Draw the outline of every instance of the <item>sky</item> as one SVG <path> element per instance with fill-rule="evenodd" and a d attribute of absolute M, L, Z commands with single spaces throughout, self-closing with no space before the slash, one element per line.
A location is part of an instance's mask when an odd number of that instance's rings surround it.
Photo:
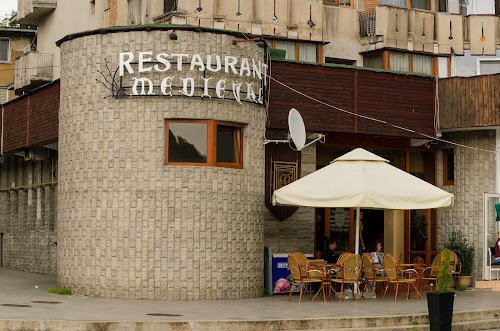
<path fill-rule="evenodd" d="M 0 0 L 0 17 L 4 17 L 4 16 L 12 11 L 17 9 L 17 0 Z"/>

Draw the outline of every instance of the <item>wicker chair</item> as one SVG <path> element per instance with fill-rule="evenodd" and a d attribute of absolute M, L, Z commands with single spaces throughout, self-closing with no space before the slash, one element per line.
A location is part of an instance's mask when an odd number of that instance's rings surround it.
<path fill-rule="evenodd" d="M 311 283 L 320 283 L 320 288 L 312 300 L 321 292 L 323 293 L 323 298 L 326 303 L 326 295 L 324 287 L 324 276 L 323 271 L 314 269 L 310 270 L 307 270 L 307 258 L 306 261 L 306 266 L 303 265 L 303 253 L 295 252 L 288 255 L 288 266 L 290 270 L 292 277 L 292 283 L 290 289 L 289 299 L 290 301 L 293 292 L 294 284 L 299 284 L 300 288 L 299 302 L 301 302 L 306 287 L 309 287 L 309 291 L 312 292 Z"/>
<path fill-rule="evenodd" d="M 395 295 L 394 300 L 397 301 L 398 293 L 400 284 L 407 284 L 407 300 L 409 299 L 410 291 L 410 287 L 413 287 L 415 290 L 417 299 L 422 297 L 420 293 L 415 285 L 418 279 L 418 272 L 414 269 L 399 270 L 395 258 L 390 254 L 385 254 L 383 264 L 385 271 L 387 279 L 387 284 L 383 294 L 382 299 L 383 300 L 390 284 L 395 284 Z"/>
<path fill-rule="evenodd" d="M 441 267 L 443 258 L 442 253 L 438 253 L 435 257 L 430 267 L 424 268 L 421 272 L 420 276 L 420 280 L 425 280 L 431 282 L 436 282 L 439 271 L 440 266 Z"/>
<path fill-rule="evenodd" d="M 341 261 L 339 257 L 339 262 L 341 269 L 338 274 L 338 278 L 333 278 L 331 282 L 341 284 L 341 300 L 345 298 L 344 288 L 344 284 L 355 284 L 359 286 L 359 282 L 362 269 L 362 260 L 358 255 L 350 253 L 345 256 Z M 353 297 L 355 300 L 355 296 L 353 292 Z"/>
<path fill-rule="evenodd" d="M 375 291 L 377 283 L 384 283 L 387 281 L 387 277 L 382 274 L 384 274 L 384 270 L 374 266 L 372 257 L 368 253 L 364 253 L 361 257 L 362 263 L 362 268 L 364 277 L 365 285 L 363 289 L 362 296 L 366 291 L 369 287 L 374 293 Z"/>

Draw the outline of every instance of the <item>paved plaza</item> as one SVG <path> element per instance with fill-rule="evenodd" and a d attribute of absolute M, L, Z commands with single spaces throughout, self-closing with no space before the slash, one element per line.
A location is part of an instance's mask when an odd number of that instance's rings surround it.
<path fill-rule="evenodd" d="M 51 276 L 19 272 L 0 268 L 0 320 L 17 321 L 21 320 L 34 321 L 102 321 L 130 322 L 167 321 L 172 322 L 221 321 L 243 322 L 247 321 L 280 321 L 308 319 L 317 320 L 359 318 L 393 318 L 427 314 L 426 300 L 399 300 L 395 304 L 391 295 L 383 301 L 378 298 L 374 300 L 352 301 L 340 302 L 336 300 L 325 303 L 319 300 L 310 303 L 306 298 L 301 304 L 297 302 L 298 297 L 294 296 L 294 302 L 289 302 L 287 296 L 283 295 L 244 300 L 175 302 L 159 301 L 141 301 L 110 299 L 57 295 L 48 293 L 48 288 L 57 286 L 55 277 Z M 484 291 L 456 292 L 455 312 L 475 311 L 479 312 L 492 311 L 500 312 L 500 293 Z M 27 307 L 13 307 L 9 305 L 26 305 Z"/>

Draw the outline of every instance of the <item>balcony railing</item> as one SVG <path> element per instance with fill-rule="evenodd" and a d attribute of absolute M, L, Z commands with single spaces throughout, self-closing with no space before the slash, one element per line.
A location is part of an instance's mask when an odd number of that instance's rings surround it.
<path fill-rule="evenodd" d="M 363 37 L 375 36 L 376 26 L 376 12 L 372 11 L 370 12 L 360 12 L 359 14 L 360 32 L 360 36 Z"/>
<path fill-rule="evenodd" d="M 54 10 L 57 6 L 57 0 L 18 0 L 18 9 L 16 17 L 14 21 L 15 23 L 27 25 L 37 25 L 42 17 Z"/>
<path fill-rule="evenodd" d="M 20 57 L 15 64 L 15 76 L 14 87 L 17 95 L 31 90 L 52 80 L 53 76 L 53 54 L 46 54 L 35 52 L 30 52 Z"/>

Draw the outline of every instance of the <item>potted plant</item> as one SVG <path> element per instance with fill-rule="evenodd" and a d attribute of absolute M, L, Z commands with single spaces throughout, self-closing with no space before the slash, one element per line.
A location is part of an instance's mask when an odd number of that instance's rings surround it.
<path fill-rule="evenodd" d="M 453 231 L 448 242 L 445 247 L 456 252 L 458 258 L 461 265 L 461 272 L 458 278 L 457 284 L 457 288 L 469 288 L 472 284 L 472 274 L 474 265 L 475 251 L 474 246 L 463 236 L 462 232 L 458 231 Z"/>
<path fill-rule="evenodd" d="M 430 331 L 442 331 L 451 330 L 452 319 L 453 315 L 454 293 L 450 288 L 452 280 L 452 275 L 450 271 L 450 262 L 451 254 L 449 249 L 445 249 L 443 252 L 443 261 L 438 274 L 436 286 L 436 292 L 428 292 L 427 297 L 429 317 L 430 327 Z"/>

